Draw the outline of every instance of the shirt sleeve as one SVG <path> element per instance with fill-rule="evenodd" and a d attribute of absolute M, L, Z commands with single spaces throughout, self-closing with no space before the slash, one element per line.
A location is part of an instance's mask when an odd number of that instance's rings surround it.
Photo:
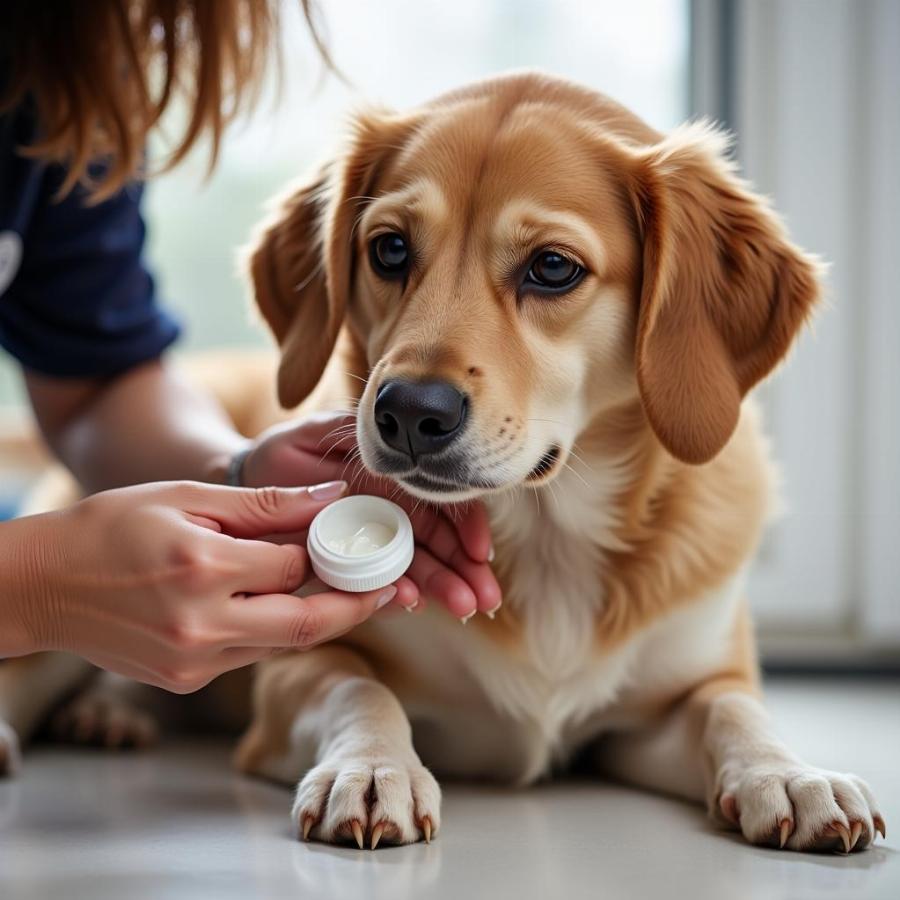
<path fill-rule="evenodd" d="M 157 304 L 153 280 L 143 261 L 145 227 L 140 208 L 143 187 L 133 184 L 102 203 L 89 205 L 84 187 L 78 186 L 61 201 L 53 199 L 65 173 L 58 167 L 48 167 L 42 180 L 41 195 L 25 236 L 21 270 L 0 301 L 0 343 L 27 368 L 58 377 L 84 377 L 112 375 L 159 356 L 178 336 L 179 326 Z"/>

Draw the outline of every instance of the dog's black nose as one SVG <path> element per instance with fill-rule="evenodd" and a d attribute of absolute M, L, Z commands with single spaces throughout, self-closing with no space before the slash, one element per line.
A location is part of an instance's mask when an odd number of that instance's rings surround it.
<path fill-rule="evenodd" d="M 414 382 L 397 380 L 385 383 L 378 392 L 374 407 L 375 420 L 381 436 L 387 445 L 412 457 L 440 451 L 461 433 L 467 414 L 467 397 L 448 382 Z"/>

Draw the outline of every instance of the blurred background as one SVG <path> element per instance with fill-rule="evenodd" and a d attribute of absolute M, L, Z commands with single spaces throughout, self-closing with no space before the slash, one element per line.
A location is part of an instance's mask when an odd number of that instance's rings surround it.
<path fill-rule="evenodd" d="M 154 180 L 148 190 L 149 254 L 162 298 L 186 323 L 181 353 L 199 348 L 265 345 L 268 336 L 252 318 L 233 259 L 271 196 L 338 146 L 349 112 L 368 101 L 404 108 L 474 78 L 518 67 L 538 67 L 594 86 L 628 106 L 661 130 L 694 116 L 710 115 L 735 133 L 735 154 L 756 188 L 772 197 L 797 242 L 830 262 L 828 302 L 786 366 L 760 393 L 777 458 L 782 462 L 787 512 L 770 531 L 750 584 L 769 668 L 882 669 L 900 666 L 900 308 L 896 291 L 900 280 L 900 173 L 900 4 L 894 0 L 602 0 L 457 0 L 449 2 L 321 0 L 324 39 L 349 84 L 324 71 L 306 33 L 296 0 L 285 0 L 283 77 L 279 91 L 273 79 L 252 116 L 232 129 L 214 177 L 206 179 L 206 156 L 198 152 L 176 171 Z M 17 435 L 29 422 L 17 370 L 0 359 L 0 433 Z M 0 505 L 9 512 L 33 476 L 37 461 L 18 453 L 0 468 Z"/>

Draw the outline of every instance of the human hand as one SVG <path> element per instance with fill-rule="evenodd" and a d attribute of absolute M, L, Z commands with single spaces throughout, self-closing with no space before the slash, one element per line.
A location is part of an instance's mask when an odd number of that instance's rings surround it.
<path fill-rule="evenodd" d="M 254 443 L 243 460 L 241 483 L 251 486 L 301 484 L 344 478 L 350 483 L 350 493 L 376 494 L 392 500 L 402 506 L 410 516 L 417 544 L 415 557 L 407 575 L 421 594 L 438 599 L 455 615 L 465 620 L 478 611 L 493 614 L 501 604 L 501 590 L 490 568 L 491 542 L 487 513 L 479 501 L 439 509 L 406 494 L 392 481 L 374 476 L 363 467 L 356 455 L 355 417 L 344 413 L 321 413 L 309 416 L 300 421 L 277 426 L 263 433 Z"/>
<path fill-rule="evenodd" d="M 347 490 L 343 481 L 306 488 L 235 489 L 190 482 L 145 484 L 96 494 L 62 511 L 5 522 L 0 533 L 0 603 L 5 604 L 0 614 L 0 655 L 15 655 L 46 649 L 68 649 L 107 669 L 180 693 L 196 690 L 225 671 L 252 663 L 282 648 L 307 648 L 348 631 L 396 596 L 398 602 L 411 603 L 417 592 L 408 578 L 378 591 L 355 594 L 329 590 L 302 599 L 290 594 L 308 580 L 309 566 L 305 550 L 298 545 L 260 540 L 262 536 L 305 529 L 317 513 Z"/>

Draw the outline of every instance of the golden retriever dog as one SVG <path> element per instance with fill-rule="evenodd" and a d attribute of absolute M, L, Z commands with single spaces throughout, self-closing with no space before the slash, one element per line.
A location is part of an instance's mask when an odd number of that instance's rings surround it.
<path fill-rule="evenodd" d="M 345 153 L 287 196 L 260 232 L 249 259 L 256 300 L 281 349 L 277 393 L 288 409 L 310 396 L 323 408 L 358 397 L 357 438 L 363 464 L 426 502 L 451 503 L 481 497 L 490 511 L 503 605 L 462 625 L 437 603 L 414 615 L 377 616 L 339 641 L 307 652 L 282 654 L 256 667 L 251 721 L 235 756 L 241 770 L 298 786 L 292 814 L 298 838 L 373 846 L 433 839 L 442 828 L 438 776 L 532 784 L 579 753 L 609 777 L 706 804 L 711 816 L 755 843 L 795 850 L 863 850 L 885 826 L 869 787 L 856 776 L 822 770 L 796 757 L 772 732 L 764 709 L 744 581 L 772 504 L 772 473 L 759 423 L 746 394 L 784 358 L 821 292 L 819 265 L 790 242 L 777 216 L 736 176 L 723 135 L 700 123 L 659 134 L 610 98 L 564 81 L 537 74 L 515 74 L 473 84 L 406 114 L 361 114 Z"/>

